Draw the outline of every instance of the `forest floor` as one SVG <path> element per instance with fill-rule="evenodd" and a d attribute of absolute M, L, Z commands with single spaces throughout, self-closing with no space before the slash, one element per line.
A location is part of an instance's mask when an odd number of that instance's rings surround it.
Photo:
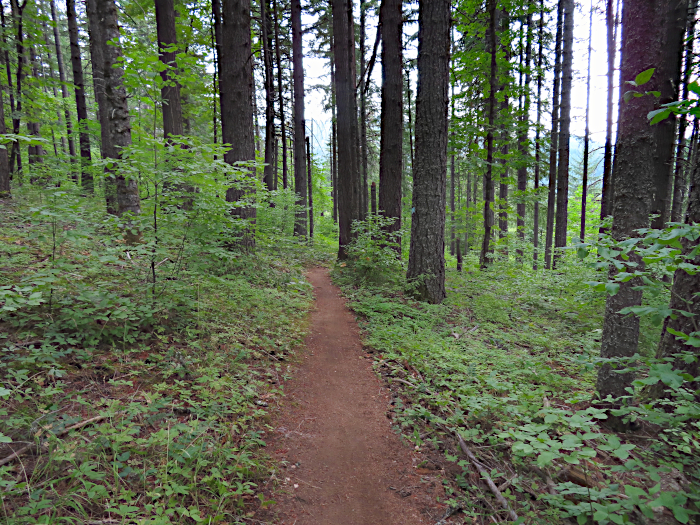
<path fill-rule="evenodd" d="M 364 352 L 355 318 L 347 308 L 338 288 L 331 284 L 327 269 L 314 267 L 306 276 L 314 288 L 316 303 L 300 366 L 286 385 L 281 414 L 274 423 L 274 437 L 267 447 L 281 467 L 274 499 L 279 503 L 269 509 L 269 518 L 280 524 L 315 525 L 415 524 L 436 523 L 446 509 L 436 501 L 445 497 L 438 470 L 421 468 L 424 457 L 396 435 L 386 414 L 392 403 L 391 393 L 372 371 L 371 356 Z"/>

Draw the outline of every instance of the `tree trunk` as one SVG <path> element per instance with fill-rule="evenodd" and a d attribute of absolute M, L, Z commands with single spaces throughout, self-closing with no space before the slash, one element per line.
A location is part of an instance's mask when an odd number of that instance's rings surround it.
<path fill-rule="evenodd" d="M 690 161 L 690 157 L 686 150 L 687 115 L 683 114 L 679 119 L 678 134 L 679 139 L 676 154 L 676 158 L 674 176 L 674 186 L 671 217 L 671 222 L 680 222 L 682 219 L 682 210 L 686 184 L 684 166 L 684 162 Z M 688 100 L 689 96 L 689 85 L 691 81 L 691 76 L 693 68 L 693 52 L 695 28 L 695 19 L 697 8 L 697 0 L 692 0 L 687 22 L 685 43 L 685 59 L 683 79 L 683 91 L 682 100 Z"/>
<path fill-rule="evenodd" d="M 67 105 L 68 93 L 68 87 L 66 81 L 65 67 L 62 50 L 60 43 L 60 37 L 58 27 L 58 20 L 56 15 L 55 0 L 50 0 L 51 17 L 53 28 L 54 44 L 56 52 L 57 62 L 62 92 L 62 96 L 64 103 L 64 116 L 66 124 L 66 132 L 70 158 L 74 159 L 76 154 L 73 136 L 73 129 L 71 116 Z"/>
<path fill-rule="evenodd" d="M 419 83 L 416 106 L 416 142 L 415 163 L 413 167 L 413 210 L 407 279 L 415 285 L 414 294 L 418 299 L 434 304 L 440 303 L 446 297 L 445 284 L 444 235 L 445 225 L 448 122 L 450 39 L 450 27 L 451 9 L 450 0 L 419 0 L 418 67 Z"/>
<path fill-rule="evenodd" d="M 356 78 L 354 43 L 354 25 L 352 13 L 352 2 L 348 0 L 333 0 L 333 27 L 336 73 L 335 77 L 337 106 L 338 180 L 339 245 L 338 258 L 342 260 L 347 257 L 346 247 L 355 236 L 351 231 L 353 220 L 363 220 L 361 205 L 362 182 L 357 153 L 358 135 L 358 122 L 355 92 Z"/>
<path fill-rule="evenodd" d="M 366 62 L 366 52 L 365 48 L 366 34 L 366 1 L 360 0 L 360 37 L 359 41 L 360 53 L 360 71 L 362 76 L 359 84 L 360 94 L 360 147 L 362 178 L 362 197 L 361 208 L 366 215 L 368 208 L 368 182 L 367 121 L 366 98 L 366 89 L 365 82 L 370 79 L 365 76 Z"/>
<path fill-rule="evenodd" d="M 68 23 L 73 83 L 75 87 L 75 95 L 81 163 L 81 183 L 84 190 L 90 193 L 94 193 L 94 183 L 92 174 L 90 170 L 91 160 L 91 152 L 90 139 L 88 131 L 88 118 L 82 62 L 79 40 L 79 35 L 75 9 L 75 0 L 66 0 L 66 6 Z M 57 24 L 54 28 L 57 48 L 59 49 Z M 55 12 L 54 0 L 51 0 L 52 16 Z M 70 139 L 70 149 L 74 148 Z M 68 109 L 65 116 L 68 122 Z M 64 83 L 64 90 L 68 89 Z"/>
<path fill-rule="evenodd" d="M 278 87 L 279 107 L 280 128 L 282 147 L 282 164 L 283 186 L 284 190 L 288 188 L 288 157 L 287 148 L 288 144 L 287 139 L 284 106 L 284 94 L 283 73 L 281 57 L 279 14 L 277 7 L 277 0 L 273 0 L 274 22 L 274 30 L 277 76 Z"/>
<path fill-rule="evenodd" d="M 123 149 L 131 145 L 131 128 L 126 91 L 123 82 L 123 56 L 119 43 L 120 35 L 118 21 L 118 9 L 114 0 L 97 0 L 97 14 L 101 24 L 103 38 L 102 43 L 104 90 L 109 140 L 105 152 L 105 158 L 120 159 Z M 116 173 L 116 188 L 117 212 L 120 216 L 128 212 L 136 215 L 140 214 L 140 199 L 137 181 L 133 176 L 127 179 L 120 173 Z"/>
<path fill-rule="evenodd" d="M 557 161 L 559 134 L 560 87 L 562 63 L 561 59 L 564 7 L 565 0 L 558 0 L 557 17 L 557 28 L 555 41 L 554 74 L 552 97 L 552 128 L 550 138 L 550 152 L 548 176 L 548 193 L 547 216 L 545 246 L 545 268 L 550 269 L 552 265 L 552 243 L 554 235 L 554 227 L 557 179 Z"/>
<path fill-rule="evenodd" d="M 305 139 L 306 149 L 306 163 L 308 175 L 308 198 L 309 210 L 308 214 L 309 218 L 309 238 L 313 240 L 314 230 L 313 199 L 313 187 L 312 172 L 311 155 L 310 140 L 307 135 Z"/>
<path fill-rule="evenodd" d="M 411 91 L 410 70 L 408 67 L 406 70 L 407 96 L 408 129 L 409 147 L 411 163 L 411 169 L 413 169 L 414 160 L 415 156 L 414 139 L 414 131 L 412 110 Z"/>
<path fill-rule="evenodd" d="M 508 124 L 505 120 L 509 120 L 510 112 L 509 98 L 506 94 L 504 98 L 499 111 L 499 118 L 504 120 L 500 126 L 501 152 L 501 169 L 499 185 L 499 212 L 498 216 L 499 234 L 499 239 L 506 239 L 508 235 L 508 187 L 507 180 L 509 176 L 509 165 L 508 160 L 510 134 L 508 128 Z M 508 258 L 508 249 L 507 244 L 503 243 L 500 249 L 502 255 Z M 507 15 L 502 14 L 502 20 L 507 19 Z M 503 90 L 505 86 L 501 85 L 498 90 Z M 504 27 L 504 30 L 508 28 Z"/>
<path fill-rule="evenodd" d="M 107 152 L 113 150 L 109 129 L 109 112 L 106 97 L 104 70 L 104 48 L 106 44 L 103 26 L 98 10 L 98 0 L 87 0 L 86 7 L 88 19 L 91 59 L 92 67 L 94 92 L 97 103 L 100 126 L 100 146 L 102 158 L 108 158 Z M 105 178 L 105 193 L 106 209 L 108 213 L 116 215 L 118 210 L 116 182 L 114 176 L 106 171 Z"/>
<path fill-rule="evenodd" d="M 11 197 L 10 174 L 9 164 L 7 150 L 5 147 L 0 150 L 0 198 L 7 198 Z M 0 85 L 0 134 L 4 134 L 7 132 L 5 120 L 3 94 L 4 86 Z M 2 9 L 1 4 L 0 9 Z"/>
<path fill-rule="evenodd" d="M 11 66 L 9 55 L 9 48 L 6 37 L 6 26 L 5 22 L 4 9 L 0 9 L 0 18 L 2 26 L 2 40 L 4 48 L 3 56 L 8 83 L 9 102 L 10 104 L 11 118 L 14 119 L 15 109 L 15 101 L 12 81 Z M 9 188 L 9 181 L 11 178 L 14 171 L 14 158 L 13 162 L 8 164 L 8 169 L 10 174 L 7 183 Z M 7 148 L 5 151 L 5 155 L 7 155 Z M 14 142 L 12 147 L 14 150 Z"/>
<path fill-rule="evenodd" d="M 669 358 L 676 355 L 674 362 L 674 369 L 679 370 L 696 378 L 700 377 L 699 358 L 689 363 L 676 354 L 692 350 L 698 358 L 698 349 L 688 345 L 668 329 L 688 335 L 697 331 L 697 320 L 700 315 L 700 297 L 697 293 L 700 288 L 700 273 L 696 272 L 691 274 L 682 269 L 675 270 L 669 308 L 677 314 L 675 320 L 667 316 L 657 351 L 657 359 Z M 696 162 L 693 167 L 688 207 L 685 224 L 700 224 L 700 164 Z M 696 255 L 690 264 L 700 266 L 700 257 L 697 253 L 700 242 L 700 238 L 693 241 L 682 239 L 682 252 L 684 256 L 689 256 L 695 249 Z M 651 389 L 653 397 L 659 397 L 662 393 L 663 385 L 660 384 Z M 696 380 L 690 387 L 697 391 L 700 386 Z M 680 315 L 678 311 L 689 312 L 692 316 Z"/>
<path fill-rule="evenodd" d="M 332 180 L 333 222 L 337 224 L 338 220 L 338 177 L 337 154 L 336 107 L 336 88 L 335 73 L 336 69 L 335 65 L 334 42 L 334 38 L 331 31 L 330 40 L 331 47 L 330 58 L 331 80 L 331 105 L 332 119 L 331 123 L 332 127 L 331 134 L 331 158 Z"/>
<path fill-rule="evenodd" d="M 494 133 L 496 106 L 496 94 L 498 82 L 497 41 L 498 15 L 497 0 L 489 0 L 488 6 L 489 20 L 487 43 L 490 56 L 490 69 L 489 92 L 487 104 L 488 110 L 486 144 L 487 155 L 483 186 L 484 200 L 483 216 L 484 220 L 484 233 L 480 257 L 480 265 L 483 269 L 490 264 L 489 255 L 493 253 L 491 243 L 492 231 L 495 220 L 493 206 L 495 199 L 495 191 L 493 179 Z"/>
<path fill-rule="evenodd" d="M 301 7 L 300 0 L 291 0 L 291 8 L 293 67 L 294 99 L 294 171 L 295 191 L 297 195 L 296 203 L 298 207 L 295 216 L 294 236 L 307 237 L 307 185 L 306 181 L 307 175 L 305 148 L 305 122 L 303 52 L 302 46 Z"/>
<path fill-rule="evenodd" d="M 401 229 L 403 162 L 403 70 L 402 40 L 403 21 L 402 14 L 402 0 L 383 0 L 380 9 L 380 23 L 382 30 L 382 71 L 380 139 L 379 181 L 379 211 L 384 217 L 396 219 L 386 228 L 386 232 L 395 232 Z M 400 241 L 396 249 L 400 253 Z"/>
<path fill-rule="evenodd" d="M 537 66 L 538 70 L 537 79 L 537 121 L 535 133 L 535 155 L 534 178 L 533 186 L 536 194 L 539 188 L 540 170 L 540 128 L 542 108 L 542 83 L 543 79 L 542 66 L 544 55 L 543 51 L 544 35 L 544 0 L 540 0 L 540 16 L 538 24 L 538 55 Z M 533 270 L 538 271 L 539 245 L 539 201 L 537 197 L 534 203 L 533 220 L 533 245 L 534 249 L 533 254 Z"/>
<path fill-rule="evenodd" d="M 525 240 L 525 223 L 526 205 L 524 200 L 527 189 L 527 179 L 529 159 L 529 147 L 528 138 L 530 102 L 530 83 L 531 77 L 530 66 L 532 51 L 532 14 L 528 13 L 526 22 L 527 28 L 526 44 L 524 66 L 525 70 L 523 88 L 524 92 L 523 97 L 523 106 L 521 115 L 520 132 L 518 141 L 521 159 L 517 174 L 517 180 L 519 195 L 519 199 L 516 207 L 517 217 L 516 225 L 519 239 L 522 245 Z M 517 254 L 518 260 L 522 263 L 523 252 L 522 248 L 517 248 Z"/>
<path fill-rule="evenodd" d="M 676 0 L 672 2 L 657 2 L 657 25 L 666 28 L 661 37 L 662 42 L 656 62 L 656 69 L 648 90 L 659 91 L 661 95 L 656 101 L 658 105 L 667 104 L 678 100 L 678 87 L 681 81 L 681 69 L 684 34 L 687 23 L 688 9 L 688 0 Z M 663 228 L 670 217 L 671 207 L 669 185 L 672 180 L 675 139 L 676 135 L 676 116 L 673 114 L 654 126 L 656 145 L 656 153 L 654 157 L 654 196 L 651 213 L 659 216 L 652 221 L 651 228 Z"/>
<path fill-rule="evenodd" d="M 265 149 L 264 160 L 265 164 L 264 173 L 264 179 L 267 189 L 271 191 L 275 189 L 274 175 L 276 171 L 273 166 L 274 150 L 276 142 L 274 116 L 274 76 L 272 54 L 272 21 L 269 8 L 269 0 L 260 0 L 263 55 L 265 82 L 266 105 L 265 112 Z"/>
<path fill-rule="evenodd" d="M 21 3 L 17 0 L 10 0 L 12 16 L 16 31 L 15 35 L 15 46 L 17 58 L 17 65 L 15 81 L 16 89 L 16 112 L 12 114 L 13 132 L 17 136 L 20 132 L 20 116 L 22 112 L 22 82 L 24 74 L 25 50 L 24 46 L 23 13 L 27 0 Z M 19 141 L 13 142 L 10 160 L 10 171 L 14 172 L 15 160 L 17 163 L 17 170 L 21 172 L 22 168 L 21 159 L 21 153 Z"/>
<path fill-rule="evenodd" d="M 28 159 L 30 164 L 43 164 L 45 152 L 42 146 L 38 145 L 28 147 Z M 32 75 L 35 79 L 40 80 L 40 77 L 38 71 L 38 62 L 34 46 L 32 44 L 29 48 L 30 58 L 30 63 L 32 70 Z M 40 124 L 36 121 L 31 121 L 28 116 L 27 129 L 29 135 L 39 138 L 40 136 Z"/>
<path fill-rule="evenodd" d="M 573 60 L 573 43 L 574 13 L 575 9 L 574 0 L 565 0 L 562 63 L 561 103 L 560 108 L 559 153 L 557 189 L 556 216 L 555 248 L 562 249 L 567 245 L 568 209 L 569 174 L 570 143 L 571 103 L 571 91 L 573 76 L 572 68 Z M 555 261 L 559 259 L 562 254 L 561 250 L 557 250 L 554 256 Z"/>
<path fill-rule="evenodd" d="M 591 0 L 589 19 L 589 31 L 588 54 L 587 71 L 586 94 L 585 129 L 584 144 L 583 163 L 582 186 L 581 214 L 580 229 L 580 233 L 579 237 L 582 243 L 585 239 L 586 218 L 587 196 L 588 175 L 589 157 L 589 121 L 590 99 L 590 81 L 591 77 L 590 73 L 591 65 L 592 41 L 593 4 Z"/>
<path fill-rule="evenodd" d="M 161 91 L 163 128 L 165 138 L 169 139 L 174 136 L 180 136 L 184 134 L 183 125 L 181 96 L 179 83 L 172 75 L 177 72 L 178 65 L 176 60 L 177 50 L 176 16 L 174 0 L 155 0 L 155 8 L 158 44 L 159 58 L 164 67 L 160 74 L 162 81 Z"/>
<path fill-rule="evenodd" d="M 648 227 L 654 186 L 654 175 L 655 129 L 649 125 L 647 115 L 654 107 L 654 100 L 650 97 L 632 98 L 620 105 L 618 138 L 616 150 L 617 164 L 615 171 L 612 238 L 619 241 L 636 236 L 639 228 Z M 623 81 L 634 80 L 637 74 L 654 66 L 660 51 L 660 42 L 656 12 L 656 2 L 652 0 L 625 0 L 623 8 L 621 74 Z M 635 288 L 640 284 L 639 279 L 621 283 L 617 293 L 607 297 L 601 348 L 601 358 L 630 358 L 637 352 L 639 333 L 639 318 L 634 315 L 620 315 L 620 309 L 641 305 L 642 291 Z M 618 373 L 610 363 L 605 363 L 598 371 L 597 388 L 601 398 L 624 396 L 634 377 L 634 372 Z M 640 256 L 630 256 L 630 262 L 639 264 L 635 270 L 642 270 L 644 266 Z M 620 420 L 611 416 L 608 421 L 613 427 L 620 427 Z"/>
<path fill-rule="evenodd" d="M 612 153 L 613 149 L 612 138 L 613 112 L 613 100 L 614 90 L 613 83 L 615 67 L 616 44 L 615 31 L 615 14 L 613 6 L 613 0 L 607 0 L 606 5 L 606 22 L 608 63 L 607 80 L 607 112 L 603 175 L 601 205 L 601 221 L 612 213 L 612 200 L 613 196 L 612 183 Z M 604 230 L 601 227 L 601 234 Z"/>
<path fill-rule="evenodd" d="M 253 70 L 251 46 L 251 0 L 223 0 L 221 5 L 220 82 L 220 96 L 222 131 L 222 142 L 231 146 L 224 155 L 225 162 L 232 165 L 240 161 L 250 162 L 255 160 L 253 100 Z M 253 207 L 244 205 L 233 209 L 233 214 L 241 219 L 249 221 L 244 234 L 238 241 L 244 248 L 254 247 L 254 224 L 257 210 Z M 228 188 L 225 201 L 235 203 L 254 192 L 254 188 L 247 180 L 243 180 L 235 187 Z M 255 169 L 243 170 L 246 176 L 255 178 Z"/>
<path fill-rule="evenodd" d="M 375 217 L 377 214 L 377 187 L 375 182 L 373 181 L 371 184 L 371 197 L 370 201 L 371 205 L 370 209 L 372 217 Z"/>

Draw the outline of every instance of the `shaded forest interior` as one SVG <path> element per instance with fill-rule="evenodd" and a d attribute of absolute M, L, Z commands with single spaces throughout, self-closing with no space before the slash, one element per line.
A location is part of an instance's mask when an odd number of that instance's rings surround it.
<path fill-rule="evenodd" d="M 278 477 L 285 467 L 267 454 L 264 442 L 302 349 L 314 296 L 304 271 L 328 265 L 361 324 L 367 355 L 394 395 L 388 415 L 403 439 L 428 457 L 449 495 L 441 523 L 700 523 L 700 163 L 697 0 L 536 0 L 4 0 L 0 1 L 0 515 L 3 523 L 256 523 L 273 518 Z M 605 94 L 596 92 L 595 57 L 605 49 Z"/>

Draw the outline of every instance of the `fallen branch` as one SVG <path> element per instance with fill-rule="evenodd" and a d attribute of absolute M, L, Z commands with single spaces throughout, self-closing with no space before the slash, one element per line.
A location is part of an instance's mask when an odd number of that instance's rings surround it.
<path fill-rule="evenodd" d="M 455 431 L 455 434 L 459 441 L 460 447 L 480 473 L 497 500 L 508 513 L 511 520 L 516 521 L 518 520 L 518 516 L 510 507 L 508 503 L 496 486 L 486 470 L 479 462 L 467 446 L 465 442 L 459 433 Z"/>
<path fill-rule="evenodd" d="M 81 428 L 86 425 L 100 421 L 112 416 L 103 415 L 94 417 L 68 427 L 55 434 L 57 438 L 73 430 Z M 0 461 L 0 466 L 4 465 L 15 459 L 36 445 L 32 443 L 21 448 Z M 47 428 L 43 428 L 36 434 L 37 438 L 41 434 L 41 430 L 48 430 Z"/>

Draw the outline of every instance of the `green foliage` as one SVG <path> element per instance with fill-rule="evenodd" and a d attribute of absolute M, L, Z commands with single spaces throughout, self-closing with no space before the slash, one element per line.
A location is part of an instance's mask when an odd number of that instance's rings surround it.
<path fill-rule="evenodd" d="M 221 198 L 229 186 L 251 183 L 246 165 L 230 166 L 222 162 L 222 148 L 183 138 L 187 149 L 146 138 L 124 152 L 123 160 L 110 162 L 119 173 L 139 179 L 142 196 L 142 215 L 119 218 L 104 214 L 101 196 L 85 197 L 68 179 L 42 187 L 15 187 L 13 203 L 0 210 L 0 247 L 3 269 L 0 293 L 0 460 L 12 452 L 3 443 L 12 442 L 15 449 L 26 442 L 37 448 L 35 456 L 0 466 L 0 485 L 3 495 L 2 522 L 10 524 L 81 522 L 108 519 L 158 524 L 237 522 L 247 511 L 272 503 L 259 484 L 268 470 L 264 450 L 268 403 L 280 395 L 279 376 L 287 373 L 286 362 L 306 334 L 303 319 L 311 304 L 310 287 L 303 277 L 303 265 L 330 257 L 323 243 L 313 248 L 287 235 L 293 216 L 293 196 L 285 191 L 269 194 L 259 186 L 254 204 L 259 210 L 254 253 L 235 248 L 240 232 L 252 226 L 231 214 L 236 205 Z M 125 243 L 125 231 L 139 232 L 139 244 Z M 63 434 L 65 428 L 93 418 L 95 422 Z"/>
<path fill-rule="evenodd" d="M 506 495 L 520 516 L 533 523 L 560 523 L 567 517 L 582 523 L 655 523 L 663 506 L 682 523 L 689 523 L 700 510 L 700 466 L 694 453 L 700 445 L 700 412 L 687 378 L 671 369 L 673 359 L 637 358 L 636 396 L 647 385 L 661 382 L 667 387 L 669 396 L 656 402 L 628 403 L 617 415 L 630 418 L 660 439 L 648 441 L 641 437 L 610 434 L 600 425 L 607 417 L 605 408 L 589 402 L 594 397 L 604 297 L 587 284 L 606 274 L 607 266 L 598 268 L 571 257 L 563 258 L 558 272 L 537 272 L 513 263 L 498 262 L 486 271 L 478 271 L 475 256 L 466 257 L 464 274 L 448 271 L 448 297 L 442 305 L 424 305 L 392 292 L 352 287 L 341 275 L 339 279 L 355 310 L 364 321 L 365 344 L 377 353 L 376 369 L 389 381 L 395 397 L 394 420 L 404 436 L 419 448 L 436 449 L 466 470 L 447 486 L 448 494 L 468 502 L 470 509 L 489 496 L 468 481 L 469 462 L 460 461 L 460 452 L 448 430 L 458 431 L 481 461 L 488 465 L 496 485 L 515 475 Z M 658 341 L 658 330 L 650 323 L 641 325 L 644 338 Z M 492 513 L 486 505 L 477 514 Z M 590 486 L 581 485 L 583 479 L 591 479 Z"/>

